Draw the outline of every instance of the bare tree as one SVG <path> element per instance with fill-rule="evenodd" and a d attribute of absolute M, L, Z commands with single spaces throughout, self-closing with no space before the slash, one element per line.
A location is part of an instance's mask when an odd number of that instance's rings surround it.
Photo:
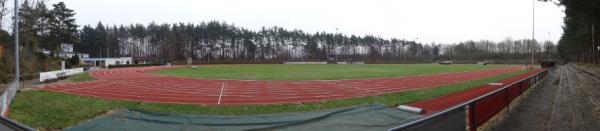
<path fill-rule="evenodd" d="M 5 16 L 9 14 L 7 6 L 8 6 L 7 4 L 7 0 L 0 0 L 0 29 L 3 25 L 4 17 Z"/>

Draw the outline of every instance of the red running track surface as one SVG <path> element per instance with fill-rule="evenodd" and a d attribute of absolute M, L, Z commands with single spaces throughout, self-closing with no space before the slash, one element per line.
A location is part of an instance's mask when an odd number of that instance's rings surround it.
<path fill-rule="evenodd" d="M 250 80 L 224 80 L 193 78 L 151 74 L 150 71 L 163 69 L 168 67 L 153 66 L 149 67 L 124 68 L 99 70 L 91 72 L 91 76 L 97 79 L 90 82 L 51 84 L 38 87 L 50 91 L 112 99 L 146 102 L 213 105 L 220 104 L 231 105 L 272 104 L 314 102 L 339 99 L 343 99 L 366 96 L 371 96 L 404 91 L 434 87 L 456 83 L 518 71 L 522 69 L 519 65 L 507 68 L 465 72 L 434 74 L 428 75 L 382 78 L 347 80 L 322 80 L 288 81 Z"/>

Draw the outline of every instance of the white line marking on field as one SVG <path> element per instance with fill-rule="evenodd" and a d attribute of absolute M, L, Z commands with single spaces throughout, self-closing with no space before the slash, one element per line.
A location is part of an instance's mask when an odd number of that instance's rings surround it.
<path fill-rule="evenodd" d="M 222 97 L 225 84 L 226 83 L 223 83 L 221 89 L 221 91 L 219 97 L 217 105 L 218 103 L 218 106 L 221 102 L 221 99 Z"/>

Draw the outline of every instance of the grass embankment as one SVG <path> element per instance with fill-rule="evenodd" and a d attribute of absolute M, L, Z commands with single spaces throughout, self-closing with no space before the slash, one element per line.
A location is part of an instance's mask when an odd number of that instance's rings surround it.
<path fill-rule="evenodd" d="M 359 79 L 385 77 L 405 76 L 454 72 L 480 70 L 493 68 L 506 67 L 506 65 L 492 65 L 458 64 L 450 65 L 428 64 L 378 64 L 348 65 L 328 64 L 320 65 L 316 64 L 298 65 L 274 64 L 254 64 L 252 65 L 203 65 L 196 69 L 192 69 L 187 67 L 183 68 L 170 69 L 155 71 L 154 73 L 179 76 L 204 78 L 215 79 L 229 79 L 252 80 L 327 80 L 350 79 Z"/>
<path fill-rule="evenodd" d="M 382 103 L 390 106 L 398 104 L 402 104 L 436 97 L 451 93 L 460 91 L 488 83 L 497 81 L 524 73 L 526 71 L 521 71 L 512 73 L 455 84 L 434 88 L 394 93 L 384 95 L 338 100 L 316 103 L 294 104 L 272 105 L 240 106 L 209 106 L 187 105 L 147 103 L 100 99 L 90 97 L 36 90 L 19 92 L 13 102 L 10 112 L 10 117 L 23 123 L 36 128 L 45 129 L 60 129 L 71 126 L 103 114 L 112 109 L 125 108 L 161 112 L 183 113 L 190 114 L 234 115 L 251 114 L 261 114 L 287 112 L 299 112 L 342 107 L 375 103 Z"/>
<path fill-rule="evenodd" d="M 85 73 L 80 73 L 75 75 L 69 76 L 67 79 L 68 82 L 83 82 L 96 80 L 94 78 L 90 76 L 88 72 L 83 72 Z"/>

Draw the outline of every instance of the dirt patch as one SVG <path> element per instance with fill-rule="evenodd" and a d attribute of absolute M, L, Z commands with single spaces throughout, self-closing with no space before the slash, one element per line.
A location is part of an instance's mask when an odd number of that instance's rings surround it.
<path fill-rule="evenodd" d="M 36 90 L 36 88 L 33 88 L 38 86 L 45 83 L 40 83 L 39 81 L 35 80 L 28 80 L 26 81 L 21 81 L 20 83 L 21 85 L 19 90 Z"/>

